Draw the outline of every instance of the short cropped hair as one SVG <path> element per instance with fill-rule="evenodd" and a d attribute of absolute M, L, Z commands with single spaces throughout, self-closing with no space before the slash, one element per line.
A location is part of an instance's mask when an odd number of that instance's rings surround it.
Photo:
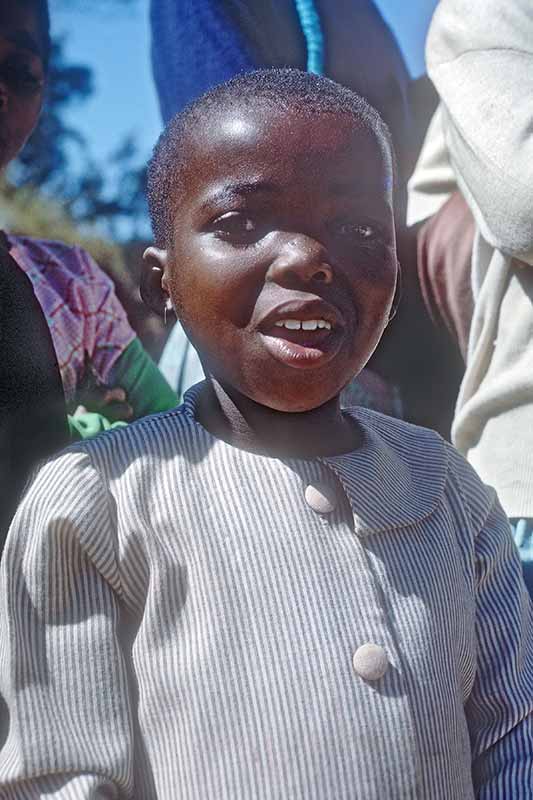
<path fill-rule="evenodd" d="M 364 99 L 353 91 L 325 77 L 295 69 L 264 69 L 243 73 L 211 89 L 174 116 L 159 138 L 148 166 L 148 204 L 155 242 L 158 247 L 167 247 L 171 240 L 173 221 L 178 210 L 182 187 L 181 180 L 185 156 L 185 141 L 197 127 L 216 114 L 231 108 L 254 108 L 265 106 L 278 110 L 295 112 L 303 115 L 334 114 L 350 115 L 357 127 L 368 129 L 382 141 L 391 154 L 391 161 L 394 169 L 394 153 L 390 133 L 385 123 L 374 108 Z"/>

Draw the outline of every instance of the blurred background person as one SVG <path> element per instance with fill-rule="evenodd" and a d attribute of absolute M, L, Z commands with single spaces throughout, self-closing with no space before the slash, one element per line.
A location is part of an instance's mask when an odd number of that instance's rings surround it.
<path fill-rule="evenodd" d="M 46 317 L 60 370 L 72 431 L 79 436 L 91 435 L 119 419 L 133 419 L 152 412 L 165 410 L 176 404 L 176 397 L 145 350 L 129 323 L 125 311 L 116 296 L 112 282 L 84 249 L 59 242 L 8 233 L 2 241 L 12 259 L 30 280 L 36 297 Z M 0 5 L 0 169 L 4 170 L 20 152 L 38 122 L 46 87 L 51 44 L 47 0 L 15 0 Z"/>
<path fill-rule="evenodd" d="M 10 256 L 5 244 L 5 235 L 0 234 L 0 379 L 0 554 L 9 524 L 29 474 L 36 463 L 61 449 L 68 443 L 67 415 L 60 373 L 47 322 L 33 291 L 31 282 Z"/>
<path fill-rule="evenodd" d="M 533 13 L 529 0 L 440 0 L 428 37 L 427 52 L 428 70 L 442 101 L 431 123 L 412 183 L 408 218 L 412 224 L 441 211 L 458 187 L 476 224 L 467 284 L 460 300 L 463 317 L 470 320 L 465 339 L 466 371 L 461 384 L 452 431 L 453 441 L 487 483 L 494 486 L 513 527 L 521 554 L 527 585 L 533 591 L 533 331 L 533 114 L 530 100 L 533 89 Z M 448 291 L 457 293 L 458 275 L 447 275 Z"/>

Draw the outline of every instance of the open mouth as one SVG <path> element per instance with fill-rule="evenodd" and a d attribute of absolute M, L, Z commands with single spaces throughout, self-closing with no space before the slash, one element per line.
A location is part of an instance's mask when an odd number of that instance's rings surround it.
<path fill-rule="evenodd" d="M 320 366 L 333 358 L 339 350 L 341 337 L 341 326 L 330 318 L 318 316 L 311 318 L 303 315 L 299 317 L 295 315 L 290 317 L 283 317 L 273 320 L 261 329 L 264 343 L 272 356 L 289 366 L 306 368 Z"/>

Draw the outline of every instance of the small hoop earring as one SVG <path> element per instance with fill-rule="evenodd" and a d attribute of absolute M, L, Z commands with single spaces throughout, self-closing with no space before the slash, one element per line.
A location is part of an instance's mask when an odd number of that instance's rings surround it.
<path fill-rule="evenodd" d="M 166 327 L 167 323 L 167 317 L 168 311 L 172 310 L 173 309 L 172 302 L 170 298 L 168 298 L 165 304 L 164 309 L 164 324 Z"/>

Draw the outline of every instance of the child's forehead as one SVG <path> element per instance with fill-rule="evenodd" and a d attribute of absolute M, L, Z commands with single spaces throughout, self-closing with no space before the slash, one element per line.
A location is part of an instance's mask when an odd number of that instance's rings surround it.
<path fill-rule="evenodd" d="M 200 120 L 189 130 L 187 149 L 190 161 L 196 162 L 196 178 L 200 180 L 205 171 L 198 169 L 198 165 L 204 163 L 215 165 L 228 174 L 263 168 L 286 168 L 288 164 L 295 179 L 303 177 L 297 166 L 322 173 L 340 171 L 344 168 L 343 160 L 355 163 L 362 174 L 367 172 L 375 178 L 380 174 L 379 187 L 374 181 L 374 189 L 389 191 L 392 185 L 392 160 L 389 146 L 382 133 L 366 121 L 348 113 L 307 110 L 297 105 L 277 108 L 270 104 L 255 103 L 219 109 Z"/>
<path fill-rule="evenodd" d="M 300 98 L 292 103 L 288 102 L 277 104 L 271 99 L 258 98 L 247 102 L 234 100 L 231 104 L 205 108 L 192 126 L 192 142 L 205 143 L 206 136 L 218 138 L 222 134 L 229 136 L 240 135 L 244 132 L 252 130 L 264 137 L 272 135 L 281 127 L 288 133 L 299 123 L 303 123 L 310 134 L 321 125 L 329 126 L 332 131 L 341 129 L 351 131 L 353 138 L 370 137 L 381 143 L 383 134 L 363 114 L 358 115 L 349 109 L 321 109 L 311 105 L 307 108 Z M 308 137 L 306 141 L 311 141 L 313 137 Z"/>

